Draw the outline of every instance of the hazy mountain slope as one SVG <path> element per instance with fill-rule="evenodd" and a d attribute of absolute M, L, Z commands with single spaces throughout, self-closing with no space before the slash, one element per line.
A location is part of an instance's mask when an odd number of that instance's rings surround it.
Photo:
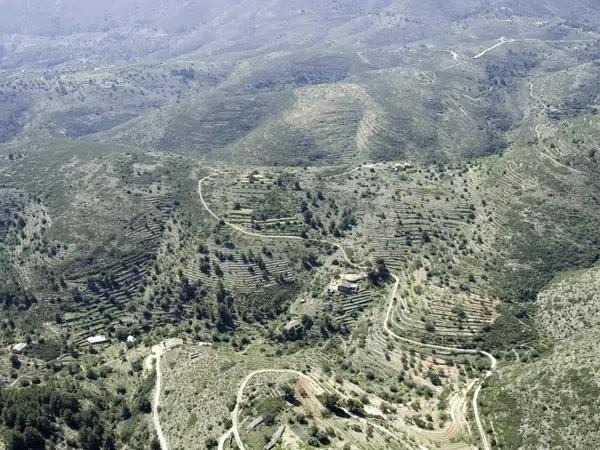
<path fill-rule="evenodd" d="M 209 159 L 250 163 L 351 163 L 403 158 L 419 161 L 456 161 L 499 152 L 511 141 L 506 132 L 518 128 L 525 111 L 520 107 L 530 75 L 544 59 L 552 58 L 558 65 L 543 70 L 564 70 L 557 55 L 574 58 L 583 53 L 581 48 L 564 51 L 548 40 L 587 40 L 595 37 L 593 20 L 570 20 L 592 12 L 598 7 L 586 2 L 571 6 L 559 1 L 534 4 L 520 2 L 358 1 L 273 1 L 230 0 L 226 3 L 178 1 L 72 2 L 32 1 L 6 4 L 0 28 L 4 59 L 0 61 L 7 69 L 29 68 L 24 83 L 18 71 L 9 70 L 0 92 L 7 100 L 0 109 L 5 141 L 20 135 L 99 139 L 204 155 Z M 564 98 L 573 104 L 594 104 L 594 98 Z M 528 39 L 497 46 L 499 36 Z"/>
<path fill-rule="evenodd" d="M 306 48 L 350 48 L 354 50 L 391 45 L 401 45 L 422 40 L 446 39 L 449 34 L 460 40 L 460 29 L 455 23 L 479 17 L 495 21 L 513 17 L 526 20 L 566 18 L 570 20 L 588 16 L 599 8 L 593 1 L 572 3 L 559 0 L 540 0 L 535 2 L 507 1 L 484 2 L 480 0 L 461 1 L 417 0 L 370 1 L 342 0 L 313 1 L 303 0 L 286 1 L 228 0 L 224 2 L 209 1 L 197 2 L 176 0 L 78 1 L 29 0 L 22 2 L 3 0 L 0 4 L 3 13 L 0 19 L 0 32 L 5 34 L 0 41 L 9 50 L 4 62 L 6 66 L 40 64 L 38 57 L 42 54 L 46 65 L 50 66 L 83 57 L 97 63 L 135 60 L 140 58 L 162 59 L 190 54 L 193 59 L 263 54 L 275 51 Z M 490 29 L 480 28 L 469 40 L 485 35 Z M 596 26 L 592 15 L 587 20 L 590 27 Z"/>

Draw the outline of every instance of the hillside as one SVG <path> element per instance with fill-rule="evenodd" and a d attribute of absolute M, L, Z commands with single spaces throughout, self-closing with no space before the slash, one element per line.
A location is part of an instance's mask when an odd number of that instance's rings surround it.
<path fill-rule="evenodd" d="M 536 446 L 585 448 L 593 445 L 599 438 L 596 425 L 600 419 L 595 406 L 600 390 L 598 376 L 598 356 L 595 346 L 599 336 L 598 319 L 598 303 L 595 294 L 599 278 L 597 267 L 585 271 L 563 276 L 554 282 L 539 295 L 537 316 L 540 332 L 548 336 L 547 342 L 550 347 L 539 356 L 536 350 L 525 348 L 514 364 L 500 371 L 484 394 L 482 402 L 489 417 L 493 417 L 495 430 L 494 435 L 499 448 L 532 447 Z"/>
<path fill-rule="evenodd" d="M 201 449 L 475 450 L 549 448 L 590 449 L 598 442 L 599 355 L 600 219 L 600 75 L 600 6 L 592 0 L 342 0 L 108 1 L 0 0 L 0 310 L 0 447 L 8 449 L 158 450 Z"/>

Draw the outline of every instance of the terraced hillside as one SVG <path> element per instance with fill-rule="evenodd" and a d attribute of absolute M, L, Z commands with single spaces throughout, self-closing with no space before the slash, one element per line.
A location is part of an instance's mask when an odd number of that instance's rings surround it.
<path fill-rule="evenodd" d="M 240 182 L 260 173 L 229 172 L 226 183 L 213 186 L 219 175 L 206 179 L 206 206 L 230 228 L 264 240 L 304 238 L 306 246 L 321 240 L 344 247 L 351 260 L 357 262 L 369 261 L 371 282 L 376 286 L 395 272 L 399 274 L 400 291 L 391 301 L 387 316 L 380 316 L 387 305 L 371 300 L 362 301 L 361 289 L 349 286 L 350 292 L 334 294 L 332 299 L 320 302 L 317 294 L 324 284 L 340 275 L 325 268 L 323 278 L 314 278 L 312 299 L 302 297 L 293 309 L 298 315 L 321 311 L 342 311 L 341 322 L 351 330 L 355 346 L 347 349 L 360 366 L 373 368 L 381 364 L 359 355 L 367 349 L 387 361 L 395 361 L 393 341 L 374 331 L 379 320 L 386 324 L 385 330 L 393 336 L 411 337 L 417 341 L 453 346 L 454 350 L 443 352 L 444 357 L 454 358 L 472 348 L 483 346 L 497 348 L 509 361 L 517 358 L 518 364 L 539 357 L 541 351 L 555 362 L 568 354 L 566 347 L 558 347 L 552 357 L 535 324 L 540 319 L 529 316 L 531 294 L 567 265 L 586 265 L 595 259 L 597 236 L 592 224 L 597 214 L 594 194 L 582 195 L 583 184 L 594 191 L 594 176 L 584 182 L 584 177 L 595 163 L 588 141 L 593 145 L 596 127 L 587 118 L 580 121 L 565 121 L 555 126 L 563 131 L 544 141 L 551 148 L 562 146 L 566 152 L 547 158 L 545 148 L 534 141 L 516 145 L 504 156 L 457 167 L 416 167 L 410 163 L 367 165 L 350 170 L 284 170 L 268 176 L 269 182 L 258 182 L 258 189 L 238 188 Z M 274 232 L 259 220 L 269 223 L 267 216 L 244 220 L 228 211 L 248 204 L 250 197 L 253 205 L 279 211 L 293 211 L 300 199 L 314 200 L 309 204 L 304 201 L 305 222 L 311 233 Z M 331 204 L 339 211 L 351 204 L 353 212 L 349 227 L 340 232 L 335 223 L 330 227 L 320 225 L 335 217 Z M 482 403 L 490 418 L 483 425 L 491 445 L 503 445 L 493 426 L 495 414 L 487 400 Z M 497 395 L 497 377 L 515 376 L 510 367 L 493 379 L 492 386 L 484 389 L 485 395 Z M 344 306 L 347 301 L 349 305 L 367 305 L 367 313 L 353 312 L 349 321 Z M 465 360 L 461 364 L 478 372 L 486 364 Z M 534 259 L 538 246 L 546 249 L 546 258 Z M 524 303 L 520 305 L 502 304 L 508 297 Z M 560 192 L 573 192 L 579 203 L 567 198 Z M 532 228 L 516 217 L 531 217 Z M 570 221 L 574 214 L 580 219 L 575 228 Z M 554 169 L 561 164 L 565 165 L 562 174 Z M 578 140 L 564 141 L 571 135 L 579 136 Z M 557 388 L 566 379 L 552 381 Z M 274 181 L 295 180 L 289 185 Z M 571 176 L 575 171 L 581 176 L 577 180 Z M 587 251 L 570 251 L 573 246 Z M 253 210 L 248 208 L 243 211 L 252 216 Z M 211 197 L 211 192 L 219 192 L 219 197 Z M 505 191 L 504 195 L 497 190 L 500 185 Z M 567 442 L 576 442 L 575 434 Z M 578 213 L 568 213 L 574 207 Z"/>
<path fill-rule="evenodd" d="M 593 0 L 345 0 L 103 1 L 0 0 L 0 311 L 0 448 L 101 450 L 252 449 L 435 449 L 594 448 L 599 439 L 598 290 L 600 279 L 600 126 L 599 117 L 600 7 Z"/>

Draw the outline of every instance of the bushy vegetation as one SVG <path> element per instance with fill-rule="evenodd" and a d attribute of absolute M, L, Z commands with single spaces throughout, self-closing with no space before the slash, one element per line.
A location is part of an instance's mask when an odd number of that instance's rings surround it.
<path fill-rule="evenodd" d="M 115 440 L 110 427 L 106 428 L 102 416 L 110 405 L 105 401 L 92 406 L 83 401 L 83 397 L 90 396 L 89 392 L 85 394 L 75 384 L 67 385 L 50 384 L 41 386 L 32 386 L 30 389 L 3 391 L 0 406 L 3 425 L 9 430 L 5 436 L 5 441 L 8 449 L 14 450 L 29 449 L 43 449 L 47 447 L 47 442 L 55 444 L 62 434 L 59 430 L 64 425 L 77 432 L 78 440 L 77 445 L 86 450 L 94 450 L 115 448 Z"/>

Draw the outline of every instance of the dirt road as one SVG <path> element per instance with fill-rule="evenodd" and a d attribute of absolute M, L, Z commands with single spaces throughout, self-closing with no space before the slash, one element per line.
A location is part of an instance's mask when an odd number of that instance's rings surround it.
<path fill-rule="evenodd" d="M 162 450 L 169 450 L 168 444 L 161 427 L 159 417 L 159 411 L 162 375 L 160 368 L 161 357 L 165 351 L 165 347 L 163 343 L 152 347 L 153 355 L 151 357 L 155 359 L 156 373 L 156 378 L 153 401 L 152 408 L 153 421 L 161 449 Z"/>
<path fill-rule="evenodd" d="M 223 449 L 222 445 L 229 437 L 232 432 L 239 450 L 246 450 L 239 432 L 239 416 L 244 397 L 244 393 L 250 380 L 258 375 L 265 374 L 289 374 L 303 379 L 309 383 L 317 395 L 326 391 L 318 382 L 311 377 L 299 371 L 290 369 L 261 369 L 253 371 L 245 377 L 238 389 L 236 400 L 236 404 L 232 413 L 232 428 L 225 433 L 221 438 L 219 444 L 219 450 Z M 406 448 L 411 450 L 416 448 L 395 433 L 376 423 L 368 421 L 367 419 L 357 416 L 346 410 L 343 410 L 352 418 L 366 424 L 367 423 L 385 434 L 401 443 Z"/>

